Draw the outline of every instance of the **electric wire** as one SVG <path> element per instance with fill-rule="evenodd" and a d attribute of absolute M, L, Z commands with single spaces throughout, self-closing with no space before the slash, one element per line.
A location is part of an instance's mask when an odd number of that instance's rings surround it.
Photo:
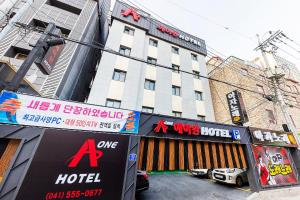
<path fill-rule="evenodd" d="M 92 48 L 101 50 L 105 52 L 113 54 L 137 61 L 137 62 L 141 62 L 146 64 L 153 65 L 157 67 L 163 68 L 168 70 L 172 70 L 172 68 L 171 67 L 156 63 L 157 64 L 154 64 L 145 60 L 141 58 L 131 56 L 123 54 L 111 49 L 104 48 L 101 46 L 100 46 L 86 42 L 75 40 L 77 39 L 68 38 L 63 36 L 55 35 L 57 34 L 44 33 L 44 30 L 41 29 L 37 27 L 33 27 L 31 26 L 30 28 L 31 30 L 39 32 L 43 34 L 47 34 L 51 36 L 59 38 L 63 38 L 68 41 L 76 43 L 81 45 L 88 46 Z M 201 75 L 199 75 L 199 77 L 213 81 L 214 81 L 228 85 L 243 90 L 257 94 L 264 95 L 263 93 L 257 92 L 257 91 L 242 87 L 239 86 L 225 81 Z M 194 75 L 194 73 L 179 69 L 178 71 L 187 74 Z M 16 26 L 20 26 L 26 28 L 28 28 L 28 26 L 24 26 L 24 24 L 17 23 Z"/>

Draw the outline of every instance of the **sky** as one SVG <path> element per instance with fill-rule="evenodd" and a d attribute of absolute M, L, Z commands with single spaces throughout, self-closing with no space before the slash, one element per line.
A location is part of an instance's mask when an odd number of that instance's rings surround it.
<path fill-rule="evenodd" d="M 205 40 L 209 50 L 213 51 L 217 50 L 222 57 L 235 56 L 245 60 L 252 60 L 261 54 L 253 50 L 258 44 L 256 34 L 260 35 L 261 39 L 266 39 L 269 35 L 268 31 L 274 31 L 281 30 L 289 37 L 300 44 L 300 11 L 299 13 L 300 4 L 299 0 L 231 0 L 129 0 L 147 12 L 145 8 L 158 15 L 173 25 L 182 30 Z M 290 41 L 286 40 L 286 42 L 295 49 L 293 49 L 283 44 L 278 44 L 282 50 L 288 52 L 288 54 L 278 49 L 278 54 L 296 64 L 300 70 L 300 47 Z M 154 15 L 152 16 L 159 20 L 165 22 Z M 126 0 L 123 1 L 127 2 L 131 4 Z"/>

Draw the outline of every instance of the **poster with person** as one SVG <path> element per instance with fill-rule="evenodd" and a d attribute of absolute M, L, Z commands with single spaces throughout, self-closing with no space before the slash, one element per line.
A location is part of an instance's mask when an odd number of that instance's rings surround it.
<path fill-rule="evenodd" d="M 299 182 L 296 175 L 296 170 L 293 166 L 289 156 L 289 152 L 285 148 L 281 147 L 264 146 L 256 145 L 252 145 L 254 155 L 256 162 L 256 167 L 259 175 L 260 183 L 263 187 L 269 187 L 290 184 L 295 184 Z"/>

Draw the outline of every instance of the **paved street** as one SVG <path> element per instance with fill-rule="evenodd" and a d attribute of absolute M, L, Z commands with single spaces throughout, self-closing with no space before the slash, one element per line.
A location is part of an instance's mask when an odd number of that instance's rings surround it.
<path fill-rule="evenodd" d="M 150 175 L 150 186 L 149 190 L 141 193 L 136 196 L 136 200 L 199 200 L 203 199 L 208 200 L 230 200 L 235 199 L 242 200 L 247 198 L 251 193 L 248 185 L 241 188 L 237 188 L 234 186 L 218 183 L 216 183 L 212 180 L 190 176 L 189 174 L 160 174 L 156 175 Z"/>

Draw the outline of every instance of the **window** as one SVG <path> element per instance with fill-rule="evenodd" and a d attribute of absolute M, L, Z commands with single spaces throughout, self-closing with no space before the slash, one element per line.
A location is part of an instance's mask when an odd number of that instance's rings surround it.
<path fill-rule="evenodd" d="M 292 97 L 293 100 L 292 101 L 293 104 L 297 104 L 298 106 L 299 103 L 296 97 Z"/>
<path fill-rule="evenodd" d="M 269 121 L 269 123 L 276 124 L 276 120 L 272 110 L 266 109 L 267 114 Z"/>
<path fill-rule="evenodd" d="M 200 72 L 198 71 L 194 71 L 193 69 L 193 77 L 196 79 L 200 79 Z"/>
<path fill-rule="evenodd" d="M 15 57 L 17 59 L 22 60 L 26 60 L 27 56 L 26 54 L 18 53 L 17 53 Z"/>
<path fill-rule="evenodd" d="M 157 47 L 158 45 L 158 41 L 153 39 L 149 39 L 149 45 L 152 46 Z"/>
<path fill-rule="evenodd" d="M 149 90 L 153 90 L 154 92 L 155 88 L 155 81 L 146 79 L 145 81 L 144 88 L 145 89 Z"/>
<path fill-rule="evenodd" d="M 172 115 L 175 117 L 181 117 L 182 115 L 182 113 L 177 111 L 172 111 Z"/>
<path fill-rule="evenodd" d="M 143 106 L 142 108 L 142 112 L 149 113 L 153 113 L 154 112 L 154 108 L 150 107 Z"/>
<path fill-rule="evenodd" d="M 290 118 L 294 126 L 295 128 L 296 126 L 295 122 L 291 115 L 290 114 Z"/>
<path fill-rule="evenodd" d="M 205 121 L 205 116 L 201 115 L 197 115 L 198 120 L 203 121 Z"/>
<path fill-rule="evenodd" d="M 172 71 L 175 73 L 180 73 L 180 66 L 173 64 L 172 65 Z"/>
<path fill-rule="evenodd" d="M 155 65 L 157 63 L 157 59 L 151 57 L 147 57 L 147 62 Z"/>
<path fill-rule="evenodd" d="M 299 93 L 299 91 L 297 87 L 297 86 L 294 85 L 295 92 L 298 93 Z"/>
<path fill-rule="evenodd" d="M 126 26 L 125 25 L 124 32 L 125 33 L 129 35 L 132 35 L 133 37 L 134 33 L 134 29 Z"/>
<path fill-rule="evenodd" d="M 195 99 L 201 101 L 203 100 L 203 93 L 198 91 L 195 91 Z"/>
<path fill-rule="evenodd" d="M 119 53 L 125 55 L 129 56 L 131 52 L 131 48 L 127 47 L 121 45 L 119 51 Z"/>
<path fill-rule="evenodd" d="M 119 108 L 120 108 L 121 103 L 122 102 L 118 100 L 108 99 L 106 101 L 106 106 L 110 107 Z"/>
<path fill-rule="evenodd" d="M 126 72 L 119 70 L 115 69 L 113 74 L 113 78 L 112 79 L 116 81 L 118 81 L 125 82 L 126 74 Z"/>
<path fill-rule="evenodd" d="M 262 85 L 257 84 L 256 87 L 257 85 L 257 89 L 259 93 L 265 94 L 265 93 L 264 89 Z"/>
<path fill-rule="evenodd" d="M 173 84 L 172 89 L 172 95 L 179 96 L 181 95 L 181 91 L 180 90 L 181 88 L 177 86 L 174 86 Z"/>
<path fill-rule="evenodd" d="M 247 76 L 248 74 L 248 70 L 243 68 L 241 68 L 241 73 L 243 76 Z"/>
<path fill-rule="evenodd" d="M 197 55 L 192 53 L 191 56 L 192 60 L 197 61 L 198 61 L 198 59 Z"/>
<path fill-rule="evenodd" d="M 265 76 L 263 75 L 259 75 L 261 80 L 264 81 L 265 81 Z"/>
<path fill-rule="evenodd" d="M 172 53 L 177 54 L 179 54 L 179 48 L 175 47 L 172 46 L 172 50 L 171 48 Z"/>

